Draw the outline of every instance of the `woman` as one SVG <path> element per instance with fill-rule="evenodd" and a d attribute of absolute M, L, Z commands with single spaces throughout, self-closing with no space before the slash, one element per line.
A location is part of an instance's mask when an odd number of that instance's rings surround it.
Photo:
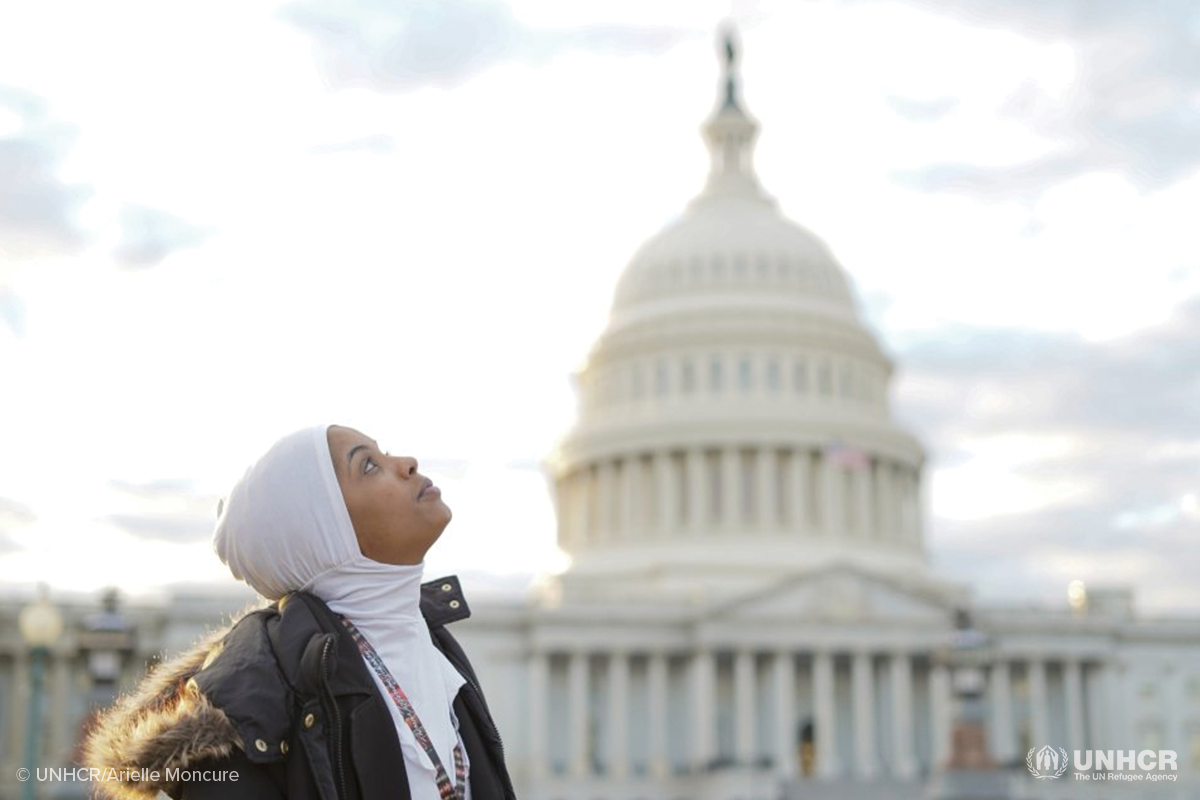
<path fill-rule="evenodd" d="M 336 800 L 409 797 L 413 800 L 505 800 L 515 797 L 504 761 L 502 744 L 471 666 L 445 625 L 470 614 L 454 576 L 421 584 L 423 559 L 452 517 L 437 487 L 418 472 L 416 459 L 385 454 L 374 440 L 348 427 L 319 425 L 285 436 L 247 470 L 219 509 L 213 547 L 232 573 L 272 602 L 151 673 L 138 689 L 103 715 L 88 737 L 84 756 L 102 796 L 152 799 L 160 790 L 175 798 L 272 798 Z"/>

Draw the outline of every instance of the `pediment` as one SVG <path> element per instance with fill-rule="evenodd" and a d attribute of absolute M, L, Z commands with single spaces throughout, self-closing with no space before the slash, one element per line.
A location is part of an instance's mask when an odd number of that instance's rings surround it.
<path fill-rule="evenodd" d="M 836 566 L 821 570 L 787 577 L 776 582 L 768 589 L 744 596 L 727 604 L 714 615 L 725 621 L 768 622 L 782 623 L 803 621 L 836 623 L 885 622 L 945 625 L 953 623 L 958 591 L 939 584 L 908 581 L 871 574 L 851 567 Z"/>

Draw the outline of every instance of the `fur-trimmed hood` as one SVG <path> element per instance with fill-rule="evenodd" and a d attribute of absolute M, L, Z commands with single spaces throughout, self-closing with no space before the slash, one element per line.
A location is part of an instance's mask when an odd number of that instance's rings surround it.
<path fill-rule="evenodd" d="M 171 793 L 175 786 L 165 779 L 170 771 L 187 769 L 206 758 L 225 758 L 244 744 L 230 719 L 199 691 L 194 677 L 220 653 L 222 642 L 234 627 L 234 623 L 208 635 L 186 652 L 153 668 L 134 691 L 124 696 L 97 717 L 87 734 L 83 750 L 83 766 L 100 770 L 94 783 L 98 796 L 124 800 L 152 800 L 161 791 Z"/>

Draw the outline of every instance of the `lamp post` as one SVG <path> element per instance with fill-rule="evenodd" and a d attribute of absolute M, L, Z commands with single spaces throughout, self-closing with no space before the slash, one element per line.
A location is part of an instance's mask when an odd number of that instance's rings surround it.
<path fill-rule="evenodd" d="M 41 707 L 45 665 L 51 646 L 60 638 L 64 627 L 61 612 L 49 601 L 48 591 L 44 585 L 39 588 L 38 596 L 35 601 L 21 609 L 18 619 L 19 630 L 29 649 L 31 660 L 31 688 L 28 712 L 26 742 L 26 765 L 30 778 L 23 783 L 23 800 L 33 800 L 35 796 L 37 751 L 40 737 Z"/>

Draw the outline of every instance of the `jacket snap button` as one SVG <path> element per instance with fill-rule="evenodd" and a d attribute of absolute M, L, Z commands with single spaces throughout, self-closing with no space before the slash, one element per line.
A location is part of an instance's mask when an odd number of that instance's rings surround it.
<path fill-rule="evenodd" d="M 286 755 L 288 751 L 289 747 L 287 741 L 280 741 L 280 750 L 281 754 Z"/>
<path fill-rule="evenodd" d="M 266 752 L 269 746 L 265 741 L 261 739 L 256 739 L 255 744 L 256 748 L 261 752 Z"/>
<path fill-rule="evenodd" d="M 306 729 L 310 728 L 314 725 L 315 721 L 315 716 L 313 713 L 309 713 L 304 717 L 303 724 Z"/>
<path fill-rule="evenodd" d="M 460 605 L 459 601 L 457 600 L 451 600 L 449 603 L 449 607 L 453 609 L 457 609 Z"/>
<path fill-rule="evenodd" d="M 449 583 L 443 583 L 440 589 L 444 592 L 448 592 L 452 590 L 452 585 Z"/>

